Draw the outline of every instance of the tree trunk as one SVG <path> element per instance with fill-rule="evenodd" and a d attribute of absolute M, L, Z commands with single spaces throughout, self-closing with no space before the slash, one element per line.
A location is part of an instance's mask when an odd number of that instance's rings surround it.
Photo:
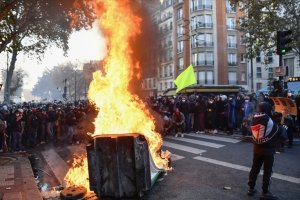
<path fill-rule="evenodd" d="M 14 47 L 12 54 L 12 56 L 9 68 L 7 74 L 5 85 L 4 102 L 5 103 L 9 104 L 10 102 L 10 94 L 11 96 L 10 88 L 13 74 L 15 67 L 15 66 L 17 59 L 18 50 L 15 48 Z"/>

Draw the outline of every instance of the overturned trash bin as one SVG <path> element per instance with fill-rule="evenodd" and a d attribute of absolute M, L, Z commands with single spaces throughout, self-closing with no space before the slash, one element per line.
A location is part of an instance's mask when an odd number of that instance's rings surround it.
<path fill-rule="evenodd" d="M 156 168 L 150 155 L 147 142 L 144 136 L 137 134 L 111 134 L 109 135 L 101 135 L 94 138 L 93 144 L 87 145 L 87 152 L 90 188 L 93 191 L 102 199 L 109 198 L 134 198 L 143 196 L 145 192 L 149 190 L 157 177 L 162 171 Z"/>

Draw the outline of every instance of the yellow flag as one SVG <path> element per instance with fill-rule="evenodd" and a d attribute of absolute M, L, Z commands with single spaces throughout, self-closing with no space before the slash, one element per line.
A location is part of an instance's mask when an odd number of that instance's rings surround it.
<path fill-rule="evenodd" d="M 194 73 L 194 69 L 192 65 L 192 64 L 187 68 L 178 76 L 174 82 L 175 83 L 177 87 L 176 92 L 177 93 L 181 90 L 189 86 L 197 83 L 196 78 Z"/>

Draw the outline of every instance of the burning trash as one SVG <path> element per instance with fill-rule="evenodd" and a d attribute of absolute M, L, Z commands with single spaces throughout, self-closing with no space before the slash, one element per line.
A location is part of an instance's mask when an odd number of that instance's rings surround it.
<path fill-rule="evenodd" d="M 82 186 L 88 190 L 91 189 L 101 197 L 115 197 L 119 198 L 126 197 L 141 196 L 143 192 L 149 190 L 160 171 L 168 169 L 169 153 L 162 156 L 160 149 L 163 143 L 161 135 L 155 131 L 154 119 L 151 115 L 144 102 L 137 96 L 130 93 L 128 89 L 130 80 L 137 75 L 132 72 L 139 68 L 138 63 L 133 63 L 132 54 L 130 43 L 141 32 L 140 27 L 142 19 L 134 14 L 131 0 L 98 0 L 92 2 L 97 15 L 100 27 L 105 34 L 108 48 L 108 53 L 104 62 L 104 72 L 98 71 L 93 74 L 93 80 L 90 85 L 88 97 L 97 107 L 99 111 L 98 115 L 94 122 L 95 126 L 95 131 L 93 134 L 93 144 L 87 146 L 87 157 L 83 157 L 76 159 L 65 178 L 68 187 L 78 186 Z"/>

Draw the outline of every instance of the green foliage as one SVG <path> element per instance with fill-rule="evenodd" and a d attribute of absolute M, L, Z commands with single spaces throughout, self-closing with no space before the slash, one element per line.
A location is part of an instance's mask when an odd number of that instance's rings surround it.
<path fill-rule="evenodd" d="M 19 51 L 23 51 L 32 55 L 42 55 L 47 47 L 52 43 L 61 48 L 66 52 L 68 49 L 68 39 L 73 30 L 78 30 L 82 28 L 89 28 L 94 20 L 92 9 L 92 7 L 83 0 L 53 0 L 49 1 L 41 0 L 20 0 L 16 1 L 5 1 L 6 3 L 0 3 L 0 13 L 6 13 L 6 15 L 0 15 L 0 53 L 6 50 L 10 51 L 14 48 L 18 48 Z M 17 41 L 15 44 L 12 44 L 13 39 Z"/>
<path fill-rule="evenodd" d="M 240 10 L 246 14 L 239 21 L 239 27 L 240 31 L 244 33 L 245 42 L 248 44 L 247 49 L 247 57 L 251 58 L 255 57 L 257 53 L 261 51 L 265 53 L 272 52 L 276 51 L 276 31 L 283 30 L 292 30 L 292 41 L 291 45 L 293 49 L 296 53 L 300 54 L 300 0 L 234 0 L 230 0 L 233 5 L 239 6 Z"/>

